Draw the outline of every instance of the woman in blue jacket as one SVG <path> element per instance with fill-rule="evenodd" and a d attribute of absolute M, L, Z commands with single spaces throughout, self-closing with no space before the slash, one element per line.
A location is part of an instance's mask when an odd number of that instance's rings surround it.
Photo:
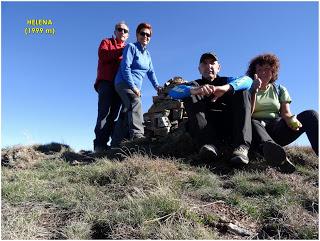
<path fill-rule="evenodd" d="M 129 138 L 131 140 L 143 138 L 144 136 L 143 120 L 141 102 L 141 88 L 144 77 L 147 75 L 155 90 L 160 92 L 161 88 L 157 80 L 152 63 L 151 56 L 146 47 L 149 43 L 152 35 L 152 28 L 150 24 L 146 23 L 142 23 L 137 26 L 136 32 L 137 42 L 128 44 L 125 48 L 123 54 L 123 59 L 120 65 L 120 68 L 115 79 L 115 88 L 122 100 L 123 108 L 118 121 L 113 138 L 112 145 L 115 146 L 119 144 L 123 138 Z"/>

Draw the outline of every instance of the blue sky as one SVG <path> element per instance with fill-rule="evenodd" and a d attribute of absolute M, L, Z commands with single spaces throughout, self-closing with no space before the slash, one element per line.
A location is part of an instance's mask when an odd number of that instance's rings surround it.
<path fill-rule="evenodd" d="M 291 106 L 292 112 L 297 114 L 306 109 L 318 109 L 318 68 L 319 64 L 318 53 L 318 2 L 136 2 L 2 2 L 1 35 L 2 64 L 1 83 L 2 87 L 1 112 L 1 143 L 3 147 L 19 144 L 48 143 L 53 141 L 67 144 L 76 150 L 91 149 L 97 112 L 97 95 L 92 87 L 96 77 L 97 59 L 97 49 L 101 40 L 112 35 L 115 22 L 125 20 L 132 31 L 128 42 L 135 42 L 135 27 L 141 22 L 149 22 L 153 27 L 153 35 L 149 47 L 158 80 L 162 84 L 173 76 L 181 76 L 187 80 L 193 80 L 199 77 L 198 64 L 201 53 L 213 50 L 219 57 L 222 68 L 220 76 L 239 76 L 245 73 L 250 59 L 259 54 L 266 52 L 273 52 L 280 58 L 281 66 L 278 83 L 286 86 L 293 100 Z M 54 25 L 39 26 L 45 28 L 55 28 L 55 34 L 24 34 L 28 19 L 50 19 Z M 142 100 L 144 113 L 152 105 L 152 95 L 156 94 L 149 81 L 145 79 L 142 90 Z M 294 143 L 301 145 L 309 145 L 305 134 Z"/>

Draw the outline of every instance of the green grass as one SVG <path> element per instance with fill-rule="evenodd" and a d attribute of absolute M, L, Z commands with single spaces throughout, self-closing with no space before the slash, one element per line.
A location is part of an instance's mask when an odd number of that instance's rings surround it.
<path fill-rule="evenodd" d="M 222 239 L 245 239 L 249 237 L 236 235 L 224 228 L 225 222 L 230 222 L 251 231 L 253 238 L 266 239 L 318 239 L 318 187 L 316 182 L 318 175 L 317 164 L 313 158 L 298 166 L 298 172 L 288 175 L 280 173 L 273 169 L 267 169 L 259 172 L 249 168 L 239 171 L 231 172 L 223 177 L 206 167 L 191 166 L 181 160 L 170 158 L 149 157 L 148 155 L 132 153 L 121 161 L 97 158 L 96 162 L 86 165 L 72 165 L 59 157 L 45 159 L 30 163 L 25 162 L 23 166 L 15 166 L 13 161 L 9 166 L 2 166 L 2 239 Z"/>
<path fill-rule="evenodd" d="M 275 181 L 270 179 L 262 173 L 255 172 L 251 173 L 241 171 L 236 173 L 231 179 L 236 191 L 242 195 L 250 197 L 253 196 L 276 196 L 285 195 L 289 190 L 288 185 L 284 182 L 277 180 Z"/>

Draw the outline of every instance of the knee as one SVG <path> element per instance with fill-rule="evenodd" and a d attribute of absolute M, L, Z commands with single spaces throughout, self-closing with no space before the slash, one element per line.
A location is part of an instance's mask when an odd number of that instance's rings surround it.
<path fill-rule="evenodd" d="M 306 110 L 297 115 L 298 120 L 303 121 L 307 120 L 307 121 L 311 120 L 319 122 L 318 121 L 318 113 L 314 110 Z"/>
<path fill-rule="evenodd" d="M 264 125 L 261 121 L 254 119 L 251 120 L 252 126 L 252 128 L 253 130 L 258 129 L 265 128 L 265 123 Z"/>
<path fill-rule="evenodd" d="M 252 124 L 252 125 L 256 126 L 257 125 L 261 125 L 261 122 L 255 119 L 253 119 L 251 120 Z"/>
<path fill-rule="evenodd" d="M 319 123 L 318 122 L 318 114 L 316 111 L 312 110 L 306 110 L 297 115 L 297 119 L 302 123 L 303 127 L 306 131 L 309 130 L 317 130 L 318 128 Z"/>

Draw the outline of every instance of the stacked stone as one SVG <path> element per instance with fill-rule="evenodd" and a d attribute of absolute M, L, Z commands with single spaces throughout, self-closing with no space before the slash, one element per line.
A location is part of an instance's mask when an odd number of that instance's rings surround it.
<path fill-rule="evenodd" d="M 145 128 L 145 135 L 152 137 L 162 137 L 167 135 L 171 132 L 177 129 L 185 124 L 187 118 L 184 107 L 183 102 L 179 100 L 173 100 L 167 93 L 174 87 L 178 85 L 187 82 L 180 77 L 175 77 L 165 82 L 163 90 L 158 96 L 153 96 L 153 104 L 148 111 L 148 112 L 143 115 Z"/>

